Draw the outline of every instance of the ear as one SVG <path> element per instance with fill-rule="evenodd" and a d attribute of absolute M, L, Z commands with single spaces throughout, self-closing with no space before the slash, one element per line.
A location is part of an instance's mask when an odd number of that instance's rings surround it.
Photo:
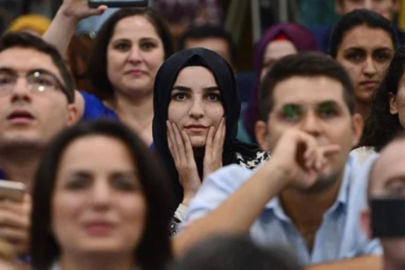
<path fill-rule="evenodd" d="M 396 95 L 395 95 L 391 92 L 389 92 L 388 95 L 389 102 L 390 108 L 390 113 L 393 115 L 398 114 L 398 110 L 397 101 Z"/>
<path fill-rule="evenodd" d="M 353 126 L 354 135 L 353 142 L 353 147 L 355 147 L 360 141 L 362 134 L 364 126 L 364 122 L 362 117 L 360 114 L 356 113 L 352 116 Z"/>
<path fill-rule="evenodd" d="M 268 151 L 267 135 L 267 126 L 266 122 L 262 121 L 263 120 L 258 120 L 255 125 L 255 136 L 258 143 L 262 150 Z"/>
<path fill-rule="evenodd" d="M 392 0 L 393 2 L 393 12 L 396 13 L 400 12 L 401 8 L 401 2 L 403 1 L 397 0 Z"/>
<path fill-rule="evenodd" d="M 344 5 L 343 1 L 345 0 L 335 0 L 336 4 L 335 9 L 336 14 L 340 15 L 344 15 Z"/>
<path fill-rule="evenodd" d="M 361 221 L 361 226 L 363 230 L 366 234 L 369 239 L 372 239 L 372 235 L 371 220 L 371 213 L 369 209 L 365 210 L 362 210 L 360 219 L 361 217 L 360 223 Z"/>
<path fill-rule="evenodd" d="M 71 126 L 77 123 L 79 120 L 80 119 L 79 112 L 76 105 L 74 104 L 68 104 L 68 109 L 67 122 L 67 126 Z"/>

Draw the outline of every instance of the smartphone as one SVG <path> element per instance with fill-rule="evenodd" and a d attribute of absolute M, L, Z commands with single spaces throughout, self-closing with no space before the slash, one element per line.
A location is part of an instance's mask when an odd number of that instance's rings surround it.
<path fill-rule="evenodd" d="M 0 180 L 0 200 L 5 200 L 22 201 L 26 188 L 24 184 L 20 182 L 16 182 L 4 180 Z"/>
<path fill-rule="evenodd" d="M 88 0 L 89 6 L 94 8 L 99 6 L 101 5 L 105 5 L 109 7 L 147 7 L 148 5 L 148 0 Z"/>

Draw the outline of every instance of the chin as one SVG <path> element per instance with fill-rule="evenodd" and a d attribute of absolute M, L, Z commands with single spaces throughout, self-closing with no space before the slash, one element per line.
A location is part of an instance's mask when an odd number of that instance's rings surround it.
<path fill-rule="evenodd" d="M 119 253 L 117 254 L 129 252 L 127 251 L 131 250 L 136 248 L 134 247 L 130 247 L 126 241 L 126 243 L 122 242 L 112 239 L 101 239 L 103 238 L 96 240 L 89 240 L 81 244 L 80 244 L 76 247 L 78 251 L 88 254 L 114 254 Z"/>
<path fill-rule="evenodd" d="M 195 136 L 194 138 L 194 136 L 190 138 L 191 144 L 193 148 L 204 148 L 206 143 L 205 137 L 203 138 L 199 136 Z"/>

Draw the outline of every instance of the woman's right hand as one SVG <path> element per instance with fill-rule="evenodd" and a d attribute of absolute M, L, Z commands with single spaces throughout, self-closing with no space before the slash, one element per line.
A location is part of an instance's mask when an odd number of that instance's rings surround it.
<path fill-rule="evenodd" d="M 108 7 L 106 5 L 102 5 L 96 8 L 90 8 L 88 4 L 88 0 L 64 0 L 60 8 L 60 13 L 61 11 L 64 16 L 77 20 L 75 21 L 79 21 L 85 18 L 95 15 L 99 15 L 103 14 L 105 10 L 107 10 Z"/>
<path fill-rule="evenodd" d="M 176 124 L 169 121 L 167 121 L 167 130 L 168 142 L 169 148 L 174 160 L 176 168 L 178 172 L 179 176 L 179 181 L 183 187 L 184 193 L 183 200 L 182 204 L 188 206 L 189 202 L 195 195 L 201 185 L 201 180 L 199 176 L 190 139 L 188 135 L 185 131 L 180 132 Z"/>

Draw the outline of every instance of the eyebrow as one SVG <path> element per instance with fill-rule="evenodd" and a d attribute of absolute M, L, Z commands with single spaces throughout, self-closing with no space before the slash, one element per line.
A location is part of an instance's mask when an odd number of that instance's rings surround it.
<path fill-rule="evenodd" d="M 173 85 L 172 91 L 175 90 L 186 92 L 190 92 L 193 90 L 189 87 L 179 85 L 175 85 L 174 87 Z M 204 87 L 203 90 L 209 92 L 220 91 L 219 87 L 217 86 L 211 86 L 209 87 Z"/>
<path fill-rule="evenodd" d="M 320 103 L 316 104 L 316 108 L 317 107 L 328 105 L 336 107 L 339 107 L 339 105 L 336 101 L 330 100 L 328 101 L 324 101 Z M 292 106 L 305 107 L 304 105 L 296 103 L 286 103 L 281 106 L 281 108 L 283 108 L 287 106 Z"/>
<path fill-rule="evenodd" d="M 364 48 L 360 47 L 349 47 L 345 49 L 344 52 L 351 51 L 362 52 L 367 51 Z M 383 51 L 381 50 L 388 51 L 392 51 L 395 49 L 388 47 L 379 47 L 372 50 L 375 51 Z"/>
<path fill-rule="evenodd" d="M 389 186 L 396 182 L 405 182 L 405 176 L 395 176 L 390 178 L 385 182 L 384 186 L 385 188 L 389 188 Z"/>
<path fill-rule="evenodd" d="M 45 74 L 54 76 L 59 79 L 57 75 L 48 70 L 40 68 L 36 69 L 29 70 L 25 73 L 28 74 L 33 74 L 31 73 L 39 72 Z M 15 70 L 11 68 L 5 67 L 0 67 L 0 72 L 4 72 L 17 74 L 18 72 Z"/>

